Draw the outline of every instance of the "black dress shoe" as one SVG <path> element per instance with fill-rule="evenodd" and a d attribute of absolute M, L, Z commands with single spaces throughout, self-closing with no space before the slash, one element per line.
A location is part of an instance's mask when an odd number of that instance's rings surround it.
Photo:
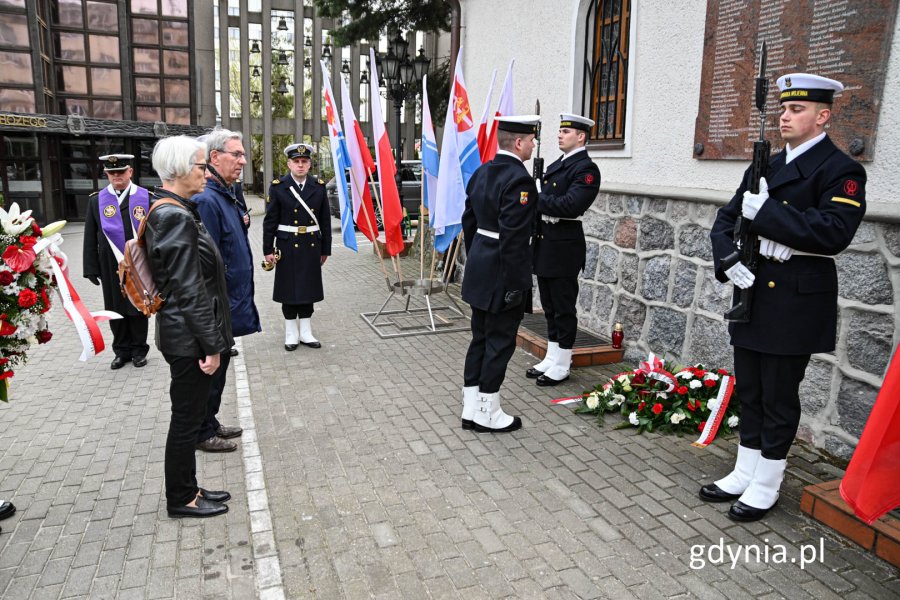
<path fill-rule="evenodd" d="M 741 496 L 741 494 L 734 494 L 726 492 L 713 483 L 701 487 L 699 493 L 700 500 L 701 499 L 708 502 L 723 502 L 735 500 Z"/>
<path fill-rule="evenodd" d="M 526 377 L 530 379 L 535 379 L 543 375 L 544 371 L 538 370 L 532 367 L 526 371 Z"/>
<path fill-rule="evenodd" d="M 550 386 L 554 386 L 559 384 L 569 379 L 569 375 L 566 375 L 562 380 L 556 380 L 546 376 L 542 374 L 543 375 L 538 376 L 536 380 L 537 385 L 543 387 Z"/>
<path fill-rule="evenodd" d="M 309 342 L 305 342 L 301 341 L 299 342 L 305 346 L 316 349 L 321 348 L 321 344 L 319 341 Z"/>
<path fill-rule="evenodd" d="M 502 428 L 496 428 L 496 429 L 483 426 L 473 421 L 474 430 L 479 433 L 502 433 L 516 431 L 522 427 L 522 422 L 519 416 L 515 416 L 512 423 L 506 427 Z"/>
<path fill-rule="evenodd" d="M 226 426 L 220 425 L 216 430 L 216 436 L 220 438 L 226 439 L 241 436 L 243 431 L 241 427 L 233 426 Z"/>
<path fill-rule="evenodd" d="M 148 361 L 146 357 L 134 357 L 132 361 L 134 367 L 139 368 L 146 366 Z"/>
<path fill-rule="evenodd" d="M 237 445 L 234 443 L 223 439 L 217 436 L 214 436 L 195 445 L 196 449 L 208 452 L 230 452 L 237 449 Z"/>
<path fill-rule="evenodd" d="M 229 352 L 229 355 L 232 357 L 238 356 L 240 354 L 239 353 L 238 349 L 234 348 L 231 348 Z"/>
<path fill-rule="evenodd" d="M 212 491 L 199 488 L 199 493 L 201 497 L 214 502 L 222 503 L 226 502 L 231 499 L 230 493 L 226 491 Z"/>
<path fill-rule="evenodd" d="M 2 520 L 11 517 L 16 511 L 16 507 L 9 501 L 4 500 L 0 502 L 0 520 Z"/>
<path fill-rule="evenodd" d="M 462 427 L 462 429 L 467 430 L 471 430 L 475 428 L 475 424 L 473 420 L 465 419 L 461 419 Z"/>
<path fill-rule="evenodd" d="M 109 367 L 113 370 L 121 369 L 125 364 L 131 360 L 116 356 L 111 363 Z"/>
<path fill-rule="evenodd" d="M 298 344 L 285 344 L 285 346 L 284 346 L 286 351 L 293 351 L 297 349 L 298 348 Z"/>
<path fill-rule="evenodd" d="M 203 518 L 217 516 L 228 512 L 228 506 L 219 502 L 211 501 L 201 496 L 196 499 L 196 507 L 189 506 L 173 507 L 167 507 L 168 516 L 172 518 L 183 518 L 187 517 L 194 518 Z"/>
<path fill-rule="evenodd" d="M 756 508 L 748 505 L 738 500 L 732 505 L 727 514 L 728 518 L 734 521 L 743 522 L 753 522 L 762 519 L 775 505 L 766 509 Z"/>

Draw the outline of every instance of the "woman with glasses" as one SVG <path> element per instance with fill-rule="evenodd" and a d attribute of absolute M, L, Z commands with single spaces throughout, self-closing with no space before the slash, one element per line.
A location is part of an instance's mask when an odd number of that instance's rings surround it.
<path fill-rule="evenodd" d="M 198 432 L 205 418 L 207 399 L 214 374 L 220 367 L 221 355 L 228 352 L 233 344 L 223 262 L 215 244 L 201 222 L 195 203 L 190 198 L 204 189 L 206 181 L 206 147 L 187 135 L 160 139 L 153 151 L 152 164 L 164 184 L 155 190 L 154 201 L 147 219 L 144 238 L 153 279 L 166 302 L 156 316 L 156 345 L 170 367 L 171 420 L 165 450 L 165 479 L 167 510 L 170 517 L 209 517 L 226 513 L 230 493 L 223 491 L 208 491 L 198 486 L 196 476 L 195 445 Z M 175 202 L 153 206 L 165 199 Z"/>

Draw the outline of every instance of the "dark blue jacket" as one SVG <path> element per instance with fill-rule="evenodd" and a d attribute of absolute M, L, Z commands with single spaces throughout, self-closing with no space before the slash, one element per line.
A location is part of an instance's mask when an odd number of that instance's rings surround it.
<path fill-rule="evenodd" d="M 253 261 L 250 245 L 243 223 L 243 213 L 232 191 L 227 189 L 213 177 L 207 180 L 205 190 L 191 199 L 197 203 L 197 208 L 203 223 L 219 250 L 225 265 L 225 275 L 231 312 L 233 336 L 242 336 L 261 331 L 260 318 L 254 302 Z"/>

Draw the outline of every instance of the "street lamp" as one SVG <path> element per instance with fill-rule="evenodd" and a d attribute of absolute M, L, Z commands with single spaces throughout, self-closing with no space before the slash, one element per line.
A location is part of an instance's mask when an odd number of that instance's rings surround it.
<path fill-rule="evenodd" d="M 401 174 L 402 154 L 402 141 L 401 112 L 404 101 L 414 99 L 419 90 L 422 78 L 427 74 L 430 60 L 425 54 L 424 48 L 420 49 L 417 59 L 410 60 L 407 52 L 410 44 L 398 32 L 395 38 L 389 42 L 387 54 L 376 56 L 376 61 L 380 63 L 380 70 L 383 80 L 382 84 L 385 88 L 387 97 L 393 102 L 396 127 L 396 182 L 402 206 L 403 191 Z"/>

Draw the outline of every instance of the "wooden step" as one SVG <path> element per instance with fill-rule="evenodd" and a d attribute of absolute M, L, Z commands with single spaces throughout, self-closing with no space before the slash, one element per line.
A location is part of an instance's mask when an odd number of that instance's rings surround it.
<path fill-rule="evenodd" d="M 572 367 L 583 367 L 621 362 L 624 354 L 624 349 L 614 349 L 608 339 L 603 339 L 592 333 L 579 328 L 576 335 L 576 339 L 573 346 Z M 546 319 L 542 311 L 531 314 L 525 314 L 518 331 L 517 346 L 539 358 L 543 358 L 547 350 L 547 328 Z"/>

